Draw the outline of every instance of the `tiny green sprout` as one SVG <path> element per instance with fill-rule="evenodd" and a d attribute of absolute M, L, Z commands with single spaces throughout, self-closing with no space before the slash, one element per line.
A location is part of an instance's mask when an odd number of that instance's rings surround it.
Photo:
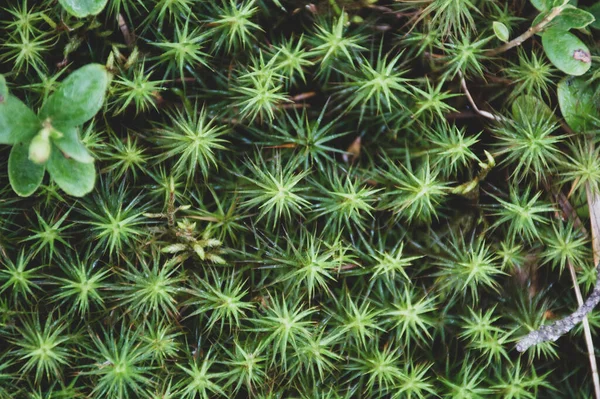
<path fill-rule="evenodd" d="M 346 18 L 341 16 L 335 20 L 322 20 L 316 23 L 314 35 L 309 38 L 313 47 L 312 54 L 318 57 L 320 64 L 320 73 L 324 78 L 328 78 L 337 63 L 346 63 L 352 65 L 356 62 L 357 53 L 366 49 L 360 44 L 365 38 L 361 36 L 348 34 L 346 26 Z"/>
<path fill-rule="evenodd" d="M 552 389 L 552 386 L 545 380 L 550 372 L 540 375 L 536 372 L 536 368 L 532 365 L 526 370 L 524 370 L 525 367 L 521 365 L 521 359 L 518 359 L 514 366 L 505 370 L 499 375 L 497 384 L 493 387 L 501 397 L 508 399 L 526 398 L 533 399 L 538 397 L 538 390 L 541 388 Z"/>
<path fill-rule="evenodd" d="M 417 20 L 420 21 L 430 19 L 433 26 L 441 31 L 446 35 L 450 35 L 459 36 L 467 33 L 476 31 L 476 25 L 474 15 L 481 14 L 477 1 L 471 0 L 434 0 L 429 3 Z"/>
<path fill-rule="evenodd" d="M 518 238 L 527 242 L 535 242 L 540 235 L 539 230 L 543 225 L 547 225 L 549 222 L 548 214 L 554 211 L 554 207 L 540 199 L 542 192 L 538 192 L 532 195 L 531 186 L 520 192 L 511 189 L 509 200 L 505 200 L 495 197 L 499 204 L 498 209 L 493 215 L 498 217 L 493 227 L 503 226 L 508 228 L 507 236 L 512 239 Z"/>
<path fill-rule="evenodd" d="M 376 397 L 383 397 L 386 393 L 390 393 L 394 387 L 400 384 L 403 378 L 403 374 L 400 365 L 400 356 L 401 350 L 397 348 L 393 344 L 379 348 L 374 342 L 368 348 L 359 351 L 357 356 L 351 360 L 350 364 L 346 367 L 352 379 L 367 380 L 364 383 L 366 389 L 370 391 L 374 389 L 381 394 Z"/>
<path fill-rule="evenodd" d="M 111 256 L 120 252 L 126 248 L 135 248 L 141 239 L 149 233 L 144 226 L 147 222 L 143 216 L 149 204 L 142 203 L 142 197 L 139 195 L 133 198 L 128 198 L 126 188 L 122 183 L 115 189 L 109 188 L 107 180 L 103 181 L 99 188 L 98 193 L 81 204 L 80 212 L 87 219 L 85 228 L 89 239 L 95 242 L 95 248 L 102 253 L 107 253 Z"/>
<path fill-rule="evenodd" d="M 62 216 L 59 214 L 50 217 L 48 223 L 38 211 L 36 211 L 37 223 L 38 227 L 35 229 L 31 229 L 32 235 L 22 240 L 24 242 L 31 242 L 31 246 L 30 250 L 35 254 L 42 252 L 47 255 L 48 259 L 51 260 L 54 254 L 61 253 L 56 244 L 60 243 L 65 247 L 70 247 L 69 243 L 65 240 L 69 236 L 64 232 L 72 227 L 73 223 L 65 223 L 71 211 L 64 212 Z"/>
<path fill-rule="evenodd" d="M 199 235 L 196 231 L 196 222 L 190 222 L 187 218 L 177 222 L 173 230 L 179 242 L 175 243 L 169 244 L 161 248 L 161 252 L 165 253 L 176 254 L 181 253 L 180 258 L 185 259 L 194 253 L 200 260 L 210 262 L 216 264 L 226 264 L 225 259 L 220 255 L 225 251 L 221 248 L 222 242 L 211 237 L 208 230 Z"/>
<path fill-rule="evenodd" d="M 221 7 L 215 0 L 212 12 L 218 16 L 209 19 L 209 26 L 212 26 L 208 33 L 213 36 L 213 47 L 218 51 L 225 48 L 227 53 L 235 52 L 244 49 L 250 45 L 251 41 L 256 40 L 255 33 L 263 30 L 259 25 L 252 21 L 259 8 L 255 6 L 255 0 L 247 1 L 225 0 L 221 0 Z"/>
<path fill-rule="evenodd" d="M 511 63 L 510 67 L 506 68 L 505 72 L 508 78 L 514 82 L 514 89 L 510 95 L 516 98 L 521 94 L 532 94 L 540 98 L 549 98 L 550 94 L 550 89 L 556 76 L 556 69 L 547 61 L 546 57 L 537 51 L 525 51 L 519 48 L 518 55 L 518 63 Z"/>
<path fill-rule="evenodd" d="M 119 272 L 125 283 L 114 287 L 114 298 L 117 303 L 127 309 L 133 309 L 132 313 L 133 317 L 138 318 L 147 315 L 148 319 L 160 320 L 165 317 L 172 318 L 178 316 L 177 303 L 178 286 L 183 280 L 179 268 L 179 264 L 173 261 L 161 262 L 159 258 L 155 258 L 151 261 L 142 260 L 134 264 L 128 262 L 126 267 Z"/>
<path fill-rule="evenodd" d="M 25 362 L 21 370 L 24 375 L 34 371 L 36 385 L 44 376 L 48 380 L 61 377 L 64 370 L 69 368 L 71 355 L 67 346 L 70 339 L 67 328 L 68 328 L 67 319 L 63 317 L 56 318 L 52 315 L 48 315 L 44 324 L 39 318 L 39 313 L 23 318 L 21 327 L 17 327 L 18 334 L 13 343 L 19 348 L 13 352 L 20 360 Z"/>
<path fill-rule="evenodd" d="M 265 364 L 264 347 L 256 344 L 250 340 L 242 344 L 238 342 L 234 342 L 234 349 L 231 350 L 224 347 L 223 349 L 226 355 L 226 360 L 222 361 L 230 369 L 227 373 L 228 380 L 227 384 L 234 387 L 232 391 L 238 392 L 243 385 L 246 389 L 251 390 L 255 387 L 259 387 L 263 385 L 268 376 L 266 370 Z"/>
<path fill-rule="evenodd" d="M 222 372 L 214 372 L 216 360 L 214 359 L 213 354 L 209 351 L 201 362 L 194 359 L 189 359 L 188 367 L 178 363 L 177 366 L 183 373 L 179 384 L 175 387 L 177 388 L 178 398 L 187 399 L 194 399 L 198 397 L 205 398 L 213 397 L 216 395 L 224 397 L 227 396 L 223 388 L 222 383 L 226 375 Z"/>
<path fill-rule="evenodd" d="M 11 20 L 3 21 L 4 26 L 8 31 L 15 32 L 21 32 L 32 35 L 41 33 L 40 26 L 44 20 L 43 14 L 44 14 L 43 8 L 39 8 L 35 5 L 30 7 L 27 0 L 20 1 L 22 2 L 15 1 L 13 7 L 9 8 L 4 8 L 4 11 L 11 17 Z"/>
<path fill-rule="evenodd" d="M 60 188 L 68 194 L 80 197 L 90 192 L 94 188 L 95 176 L 94 159 L 79 139 L 78 127 L 93 117 L 103 105 L 109 79 L 106 69 L 98 64 L 89 64 L 77 70 L 67 77 L 44 104 L 37 115 L 18 99 L 10 94 L 2 76 L 0 87 L 0 143 L 13 145 L 8 162 L 9 181 L 14 191 L 21 196 L 31 196 L 42 183 L 46 168 Z"/>
<path fill-rule="evenodd" d="M 192 184 L 198 170 L 205 179 L 211 174 L 211 168 L 216 168 L 218 164 L 218 151 L 227 149 L 228 141 L 220 137 L 229 133 L 229 128 L 218 122 L 217 117 L 210 117 L 206 108 L 199 109 L 197 105 L 192 110 L 177 110 L 167 113 L 168 122 L 157 126 L 156 130 L 158 143 L 163 151 L 159 156 L 159 160 L 176 159 L 172 169 L 177 174 L 185 174 L 187 178 L 187 185 Z"/>
<path fill-rule="evenodd" d="M 15 302 L 22 300 L 27 303 L 36 297 L 35 291 L 42 289 L 39 284 L 40 280 L 40 266 L 34 267 L 29 266 L 32 260 L 33 254 L 26 255 L 23 249 L 19 254 L 15 263 L 10 258 L 5 258 L 1 260 L 0 277 L 0 294 L 8 291 Z"/>
<path fill-rule="evenodd" d="M 400 70 L 400 61 L 403 56 L 402 51 L 393 58 L 383 53 L 381 44 L 375 61 L 362 58 L 361 67 L 356 69 L 356 72 L 348 75 L 349 82 L 343 84 L 339 94 L 347 104 L 348 110 L 360 107 L 360 122 L 363 118 L 363 114 L 368 110 L 375 114 L 389 114 L 393 108 L 406 108 L 406 97 L 412 93 L 412 86 L 409 79 L 405 77 L 407 70 Z"/>
<path fill-rule="evenodd" d="M 230 332 L 239 330 L 248 312 L 254 307 L 252 303 L 247 300 L 248 294 L 248 289 L 245 282 L 241 278 L 239 274 L 232 274 L 225 276 L 218 273 L 218 270 L 213 268 L 208 274 L 207 278 L 199 279 L 193 282 L 188 292 L 192 296 L 186 303 L 191 311 L 188 317 L 199 316 L 203 318 L 207 318 L 206 324 L 206 331 L 216 332 L 215 326 L 218 326 L 218 334 L 221 335 L 223 331 Z"/>
<path fill-rule="evenodd" d="M 97 397 L 127 399 L 131 399 L 139 397 L 147 397 L 148 390 L 157 383 L 151 376 L 152 367 L 148 365 L 147 361 L 150 355 L 141 339 L 140 334 L 121 325 L 120 331 L 114 326 L 107 331 L 103 331 L 102 336 L 94 332 L 89 333 L 92 341 L 86 355 L 91 359 L 84 374 L 91 376 L 95 382 L 91 395 Z"/>
<path fill-rule="evenodd" d="M 248 182 L 248 187 L 239 191 L 245 201 L 241 204 L 247 209 L 257 209 L 259 213 L 257 220 L 267 217 L 269 224 L 275 227 L 278 221 L 291 219 L 293 215 L 301 216 L 303 212 L 310 204 L 302 194 L 308 189 L 303 187 L 301 183 L 307 175 L 308 170 L 297 172 L 295 163 L 283 163 L 280 155 L 277 155 L 272 163 L 267 164 L 261 156 L 257 163 L 252 162 L 248 163 L 249 176 L 243 176 Z"/>
<path fill-rule="evenodd" d="M 13 65 L 12 71 L 18 73 L 24 72 L 26 75 L 31 68 L 37 71 L 43 72 L 47 71 L 47 67 L 44 62 L 44 58 L 53 46 L 53 42 L 56 42 L 55 38 L 51 37 L 46 33 L 40 33 L 38 34 L 27 31 L 17 31 L 9 36 L 0 46 L 0 61 Z"/>
<path fill-rule="evenodd" d="M 453 78 L 460 74 L 468 77 L 472 76 L 481 77 L 485 74 L 483 61 L 486 57 L 484 47 L 492 37 L 487 37 L 475 41 L 471 39 L 470 35 L 463 35 L 461 39 L 454 39 L 443 46 L 449 55 L 445 59 L 447 60 L 446 69 L 444 76 L 446 78 Z"/>
<path fill-rule="evenodd" d="M 284 370 L 287 370 L 290 356 L 293 352 L 297 353 L 308 341 L 312 335 L 313 323 L 310 318 L 312 314 L 317 310 L 313 308 L 305 309 L 299 299 L 287 298 L 270 298 L 270 306 L 265 310 L 266 314 L 258 318 L 254 318 L 250 320 L 253 327 L 251 330 L 258 333 L 262 333 L 261 341 L 270 346 L 271 350 L 270 365 L 276 364 Z"/>
<path fill-rule="evenodd" d="M 163 30 L 165 22 L 176 24 L 184 20 L 188 20 L 192 14 L 192 3 L 196 0 L 154 0 L 145 3 L 151 3 L 150 7 L 146 7 L 142 1 L 138 0 L 144 8 L 149 11 L 148 15 L 142 24 L 145 30 L 157 24 L 159 30 Z M 126 0 L 127 2 L 132 0 Z"/>
<path fill-rule="evenodd" d="M 332 318 L 340 326 L 336 329 L 340 332 L 340 335 L 347 345 L 351 346 L 356 345 L 360 348 L 366 348 L 368 343 L 372 340 L 380 333 L 386 330 L 377 321 L 382 312 L 374 306 L 373 302 L 366 297 L 362 297 L 361 303 L 357 303 L 347 290 L 343 295 L 343 299 L 336 303 L 337 307 L 328 311 Z"/>
<path fill-rule="evenodd" d="M 411 286 L 407 286 L 403 296 L 396 298 L 392 301 L 391 306 L 383 315 L 385 321 L 391 328 L 392 332 L 399 342 L 403 343 L 405 347 L 409 347 L 415 343 L 420 346 L 431 341 L 432 337 L 430 330 L 435 326 L 434 313 L 436 309 L 437 296 L 425 296 L 418 298 L 418 290 Z"/>
<path fill-rule="evenodd" d="M 417 169 L 413 171 L 412 166 L 399 165 L 391 160 L 386 159 L 382 162 L 388 165 L 389 170 L 381 172 L 384 178 L 392 184 L 394 188 L 387 191 L 383 196 L 389 198 L 384 207 L 391 210 L 396 214 L 396 218 L 404 218 L 410 221 L 416 220 L 428 222 L 437 217 L 437 209 L 449 191 L 447 184 L 441 181 L 438 177 L 439 173 L 437 169 L 432 169 L 428 160 Z"/>
<path fill-rule="evenodd" d="M 51 129 L 46 125 L 32 140 L 29 146 L 29 159 L 33 162 L 37 164 L 43 164 L 49 160 L 51 148 L 50 137 Z M 44 124 L 49 126 L 49 121 L 45 121 Z"/>

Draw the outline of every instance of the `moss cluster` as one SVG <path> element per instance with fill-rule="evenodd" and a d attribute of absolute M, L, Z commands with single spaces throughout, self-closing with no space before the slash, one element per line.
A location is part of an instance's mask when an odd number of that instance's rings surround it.
<path fill-rule="evenodd" d="M 69 14 L 60 1 L 9 0 L 0 6 L 0 67 L 11 93 L 37 112 L 71 71 L 91 63 L 106 65 L 111 79 L 101 111 L 78 131 L 81 140 L 93 157 L 97 176 L 93 192 L 79 199 L 65 194 L 48 175 L 32 197 L 19 197 L 10 187 L 7 169 L 10 147 L 0 145 L 0 398 L 377 398 L 592 397 L 593 387 L 582 326 L 556 342 L 541 344 L 520 355 L 514 345 L 525 334 L 577 308 L 570 269 L 585 295 L 596 282 L 590 235 L 588 202 L 593 201 L 600 179 L 598 89 L 597 45 L 600 10 L 593 2 L 469 0 L 109 0 L 101 13 L 80 18 Z M 600 313 L 589 314 L 592 333 L 600 323 Z M 570 40 L 557 49 L 557 34 Z M 510 41 L 525 33 L 522 42 Z"/>

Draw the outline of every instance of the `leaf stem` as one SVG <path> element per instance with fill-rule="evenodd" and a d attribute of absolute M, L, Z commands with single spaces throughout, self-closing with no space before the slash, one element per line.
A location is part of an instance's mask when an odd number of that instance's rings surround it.
<path fill-rule="evenodd" d="M 491 49 L 483 53 L 487 56 L 494 56 L 507 51 L 515 47 L 519 46 L 525 41 L 534 35 L 542 30 L 554 19 L 561 14 L 564 8 L 565 4 L 561 5 L 561 6 L 553 8 L 551 12 L 536 25 L 531 27 L 521 35 L 510 41 L 494 49 Z"/>
<path fill-rule="evenodd" d="M 465 81 L 464 77 L 461 72 L 460 76 L 461 78 L 461 86 L 470 104 L 475 112 L 481 116 L 496 121 L 502 121 L 507 119 L 503 117 L 495 115 L 489 112 L 479 109 L 473 99 L 469 91 Z"/>

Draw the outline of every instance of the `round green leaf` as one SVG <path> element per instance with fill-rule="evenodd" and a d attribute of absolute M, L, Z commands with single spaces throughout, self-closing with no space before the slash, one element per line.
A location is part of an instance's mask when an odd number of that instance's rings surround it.
<path fill-rule="evenodd" d="M 494 21 L 493 24 L 493 29 L 495 34 L 498 39 L 506 43 L 509 39 L 509 31 L 505 24 L 502 24 L 504 23 L 498 21 Z"/>
<path fill-rule="evenodd" d="M 551 62 L 559 69 L 569 75 L 579 76 L 588 71 L 591 66 L 591 57 L 589 49 L 581 40 L 571 33 L 554 29 L 549 29 L 542 36 L 542 43 L 546 54 Z"/>
<path fill-rule="evenodd" d="M 11 150 L 8 162 L 8 169 L 9 181 L 13 189 L 19 196 L 26 197 L 34 193 L 42 182 L 45 170 L 44 165 L 38 165 L 29 160 L 29 142 L 22 142 L 14 145 Z"/>
<path fill-rule="evenodd" d="M 6 83 L 4 76 L 0 74 L 0 144 L 14 144 L 18 142 L 30 140 L 37 132 L 41 127 L 39 120 L 33 111 L 17 98 L 10 95 Z"/>
<path fill-rule="evenodd" d="M 594 89 L 582 78 L 566 77 L 560 81 L 557 87 L 557 94 L 560 110 L 567 124 L 576 132 L 585 132 L 595 127 L 594 121 L 600 121 L 600 113 L 595 104 L 594 97 Z"/>
<path fill-rule="evenodd" d="M 546 103 L 537 97 L 532 95 L 521 95 L 514 100 L 512 106 L 512 118 L 518 121 L 525 121 L 529 120 L 533 125 L 537 125 L 540 121 L 537 119 L 546 120 L 555 120 L 555 116 L 553 112 Z"/>
<path fill-rule="evenodd" d="M 93 163 L 82 163 L 67 157 L 54 145 L 47 165 L 48 171 L 51 177 L 64 192 L 72 196 L 81 197 L 92 191 L 94 186 L 96 173 L 95 172 L 95 167 Z"/>
<path fill-rule="evenodd" d="M 99 111 L 103 104 L 109 81 L 108 74 L 104 66 L 97 64 L 89 64 L 78 69 L 72 73 L 63 81 L 58 89 L 47 101 L 40 112 L 39 117 L 43 120 L 50 118 L 52 125 L 69 126 L 77 126 L 82 124 L 90 119 Z"/>
<path fill-rule="evenodd" d="M 54 126 L 55 129 L 62 133 L 62 137 L 58 139 L 52 139 L 53 143 L 65 154 L 79 162 L 86 163 L 90 163 L 94 162 L 94 158 L 90 154 L 79 138 L 79 129 L 74 126 L 66 127 Z"/>
<path fill-rule="evenodd" d="M 79 18 L 85 17 L 89 15 L 94 15 L 98 14 L 103 10 L 106 5 L 108 0 L 59 0 L 60 4 L 71 14 Z"/>

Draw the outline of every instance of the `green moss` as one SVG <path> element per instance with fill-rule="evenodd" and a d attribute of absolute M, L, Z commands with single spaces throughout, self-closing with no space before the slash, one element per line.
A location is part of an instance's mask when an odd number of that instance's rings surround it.
<path fill-rule="evenodd" d="M 568 271 L 572 267 L 585 295 L 595 283 L 586 193 L 599 190 L 598 105 L 597 33 L 588 14 L 556 1 L 442 0 L 424 1 L 360 0 L 213 0 L 110 0 L 100 13 L 77 19 L 55 1 L 8 0 L 0 9 L 0 136 L 0 214 L 0 399 L 19 398 L 379 398 L 592 397 L 593 387 L 580 326 L 556 342 L 544 342 L 521 355 L 514 346 L 522 336 L 578 307 Z M 24 163 L 31 154 L 18 137 L 31 140 L 43 127 L 35 115 L 80 115 L 66 140 L 55 136 L 50 156 L 61 157 L 60 180 L 30 172 L 21 197 L 9 188 L 11 144 L 21 143 L 13 153 Z M 512 41 L 536 23 L 558 17 L 564 9 L 571 13 L 553 26 L 584 44 L 572 54 L 547 45 L 547 26 L 536 25 L 520 45 Z M 85 94 L 86 76 L 75 89 L 61 84 L 76 70 L 89 64 L 103 73 L 101 102 Z M 61 191 L 82 182 L 73 179 L 75 158 L 97 177 L 91 193 L 78 198 Z M 578 64 L 581 78 L 565 77 L 563 64 Z M 494 32 L 494 22 L 501 22 L 509 36 L 506 45 Z M 597 311 L 590 314 L 593 337 L 600 323 Z"/>

